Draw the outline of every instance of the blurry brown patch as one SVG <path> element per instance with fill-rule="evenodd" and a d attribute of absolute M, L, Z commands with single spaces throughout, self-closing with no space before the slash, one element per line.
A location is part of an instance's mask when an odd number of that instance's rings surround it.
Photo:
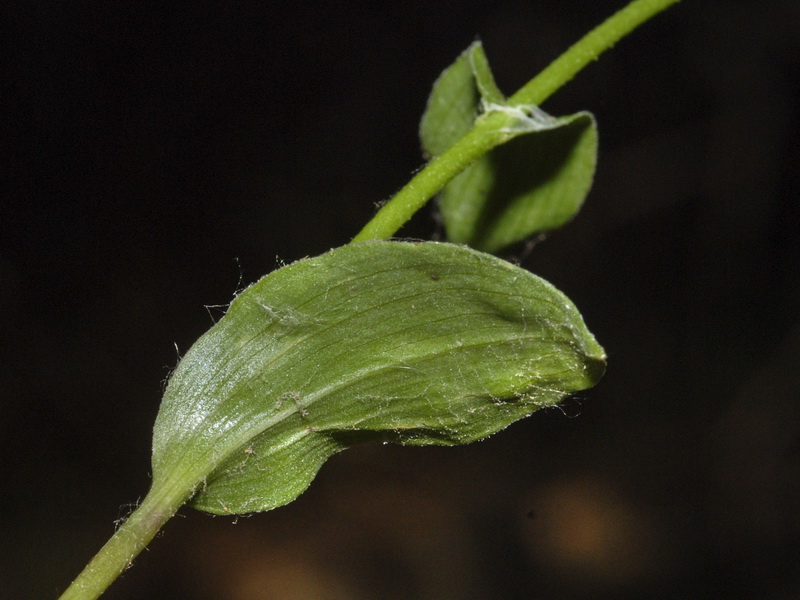
<path fill-rule="evenodd" d="M 556 482 L 548 486 L 532 491 L 529 504 L 530 510 L 535 516 L 526 532 L 526 541 L 534 561 L 576 587 L 625 585 L 652 577 L 662 570 L 660 540 L 664 533 L 646 508 L 635 504 L 609 485 L 599 480 L 575 478 Z"/>

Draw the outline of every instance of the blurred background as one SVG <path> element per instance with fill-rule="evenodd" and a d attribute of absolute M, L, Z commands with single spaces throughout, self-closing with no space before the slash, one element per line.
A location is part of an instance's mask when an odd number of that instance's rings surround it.
<path fill-rule="evenodd" d="M 507 256 L 554 283 L 575 301 L 610 357 L 601 385 L 478 444 L 456 448 L 360 447 L 335 456 L 298 501 L 268 513 L 239 518 L 212 517 L 184 508 L 105 597 L 111 599 L 439 599 L 796 598 L 800 596 L 800 120 L 800 3 L 686 0 L 617 45 L 543 105 L 553 115 L 590 109 L 599 120 L 601 143 L 597 181 L 579 217 L 529 252 Z M 416 129 L 434 78 L 477 36 L 483 40 L 501 88 L 510 94 L 624 2 L 564 0 L 428 2 L 244 3 L 134 3 L 115 1 L 100 3 L 29 2 L 3 7 L 0 281 L 0 598 L 56 598 L 148 489 L 151 430 L 168 370 L 213 321 L 205 305 L 225 305 L 239 289 L 280 265 L 346 243 L 422 163 Z M 401 234 L 425 239 L 442 234 L 432 207 L 421 212 Z"/>

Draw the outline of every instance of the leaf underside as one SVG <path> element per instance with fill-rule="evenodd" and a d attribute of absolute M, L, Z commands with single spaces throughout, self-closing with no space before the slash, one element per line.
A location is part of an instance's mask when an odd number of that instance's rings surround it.
<path fill-rule="evenodd" d="M 453 244 L 390 242 L 370 242 L 348 246 L 278 269 L 237 296 L 226 315 L 189 350 L 170 379 L 154 429 L 153 485 L 184 485 L 195 491 L 190 503 L 200 510 L 223 514 L 263 511 L 290 502 L 306 488 L 328 456 L 358 442 L 385 441 L 412 445 L 468 443 L 485 437 L 571 393 L 593 386 L 604 370 L 605 356 L 572 303 L 549 283 L 517 267 L 486 254 Z"/>

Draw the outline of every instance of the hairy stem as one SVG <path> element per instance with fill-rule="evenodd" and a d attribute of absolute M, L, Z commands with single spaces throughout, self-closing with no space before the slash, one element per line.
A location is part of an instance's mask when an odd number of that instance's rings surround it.
<path fill-rule="evenodd" d="M 351 243 L 377 239 L 387 239 L 393 235 L 432 197 L 439 191 L 456 175 L 474 161 L 502 141 L 485 126 L 475 127 L 441 155 L 436 157 L 392 198 L 379 211 L 353 239 Z"/>
<path fill-rule="evenodd" d="M 133 560 L 149 543 L 165 523 L 186 500 L 186 492 L 170 489 L 152 489 L 141 505 L 133 512 L 95 556 L 61 596 L 59 600 L 93 600 L 99 597 L 122 572 L 129 567 Z"/>
<path fill-rule="evenodd" d="M 421 208 L 452 179 L 478 158 L 505 141 L 497 132 L 502 126 L 502 116 L 493 114 L 491 119 L 478 119 L 474 127 L 444 153 L 435 158 L 413 177 L 409 183 L 387 202 L 354 238 L 352 242 L 390 238 Z M 507 100 L 510 105 L 529 104 L 540 104 L 571 79 L 582 69 L 621 39 L 640 25 L 679 0 L 634 0 L 587 34 Z"/>
<path fill-rule="evenodd" d="M 513 104 L 540 104 L 573 78 L 576 74 L 590 63 L 598 59 L 601 54 L 612 47 L 622 38 L 642 24 L 680 0 L 634 0 L 583 37 L 555 60 L 511 97 L 508 101 Z"/>

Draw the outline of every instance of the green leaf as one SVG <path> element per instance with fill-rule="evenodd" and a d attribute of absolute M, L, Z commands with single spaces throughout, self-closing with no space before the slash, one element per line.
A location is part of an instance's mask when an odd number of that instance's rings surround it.
<path fill-rule="evenodd" d="M 519 136 L 481 158 L 452 180 L 441 192 L 438 199 L 449 241 L 467 244 L 483 251 L 495 253 L 509 245 L 562 226 L 575 217 L 591 187 L 596 164 L 597 133 L 594 118 L 586 112 L 553 120 L 552 124 L 528 135 Z"/>
<path fill-rule="evenodd" d="M 420 128 L 423 149 L 428 156 L 436 156 L 444 152 L 473 127 L 477 120 L 495 113 L 505 113 L 511 120 L 502 130 L 501 144 L 474 162 L 443 188 L 439 195 L 439 203 L 448 239 L 486 251 L 496 253 L 511 244 L 564 225 L 578 212 L 591 186 L 596 165 L 597 147 L 597 128 L 593 116 L 586 111 L 555 119 L 533 105 L 508 105 L 497 89 L 481 46 L 477 43 L 469 47 L 440 77 L 434 85 Z"/>
<path fill-rule="evenodd" d="M 478 114 L 481 96 L 471 64 L 471 57 L 476 48 L 482 48 L 481 42 L 475 42 L 462 53 L 451 66 L 446 69 L 436 81 L 421 120 L 420 133 L 423 150 L 429 158 L 443 153 L 471 129 Z"/>
<path fill-rule="evenodd" d="M 290 502 L 304 490 L 329 456 L 355 443 L 382 441 L 415 445 L 467 443 L 484 438 L 542 407 L 554 404 L 570 393 L 591 387 L 603 373 L 606 355 L 586 328 L 575 306 L 561 293 L 540 278 L 495 257 L 453 244 L 382 242 L 349 245 L 279 269 L 238 295 L 225 316 L 189 350 L 171 377 L 155 426 L 153 456 L 153 488 L 193 489 L 192 506 L 216 514 L 262 511 Z"/>

